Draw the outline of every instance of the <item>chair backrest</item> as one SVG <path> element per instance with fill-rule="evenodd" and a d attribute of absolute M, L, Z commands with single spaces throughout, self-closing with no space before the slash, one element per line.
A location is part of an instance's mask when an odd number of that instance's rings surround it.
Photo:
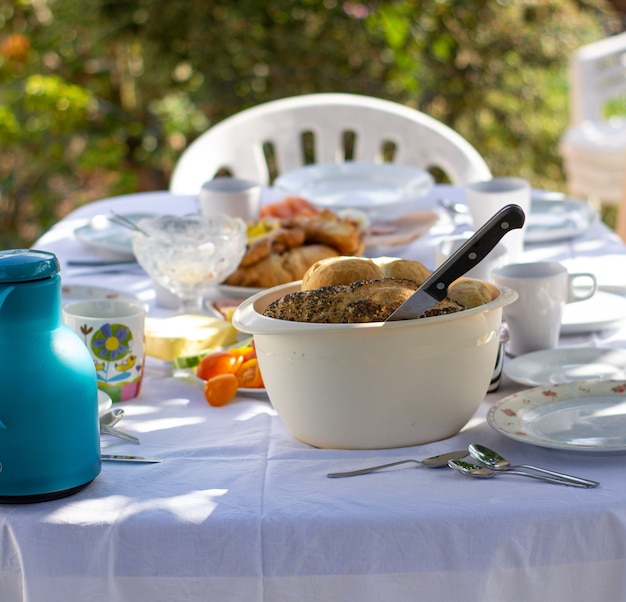
<path fill-rule="evenodd" d="M 294 97 L 273 101 L 245 110 L 222 121 L 203 133 L 183 152 L 176 165 L 170 183 L 170 191 L 177 194 L 196 194 L 204 182 L 212 178 L 222 169 L 233 175 L 254 180 L 266 185 L 271 184 L 275 176 L 310 163 L 339 163 L 347 160 L 379 162 L 390 152 L 394 163 L 414 166 L 429 170 L 439 167 L 454 185 L 491 178 L 491 172 L 479 153 L 464 138 L 447 126 L 423 113 L 394 102 L 354 94 L 322 93 Z M 353 150 L 346 155 L 346 148 Z"/>
<path fill-rule="evenodd" d="M 605 109 L 610 101 L 619 101 L 621 107 L 626 106 L 626 32 L 587 45 L 580 48 L 572 55 L 570 62 L 570 83 L 571 125 L 575 126 L 587 120 L 596 121 L 606 120 Z"/>

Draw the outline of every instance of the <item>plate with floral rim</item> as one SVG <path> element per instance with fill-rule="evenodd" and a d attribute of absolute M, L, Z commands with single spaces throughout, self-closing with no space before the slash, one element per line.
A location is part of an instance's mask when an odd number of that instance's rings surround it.
<path fill-rule="evenodd" d="M 626 453 L 626 380 L 600 380 L 596 381 L 583 381 L 546 387 L 533 388 L 508 396 L 492 406 L 487 415 L 487 421 L 493 429 L 505 436 L 524 443 L 558 450 L 597 453 Z"/>

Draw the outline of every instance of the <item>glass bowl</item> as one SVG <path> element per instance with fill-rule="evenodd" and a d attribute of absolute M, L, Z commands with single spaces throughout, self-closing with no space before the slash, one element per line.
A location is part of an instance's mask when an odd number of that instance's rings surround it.
<path fill-rule="evenodd" d="M 133 231 L 132 241 L 133 251 L 138 262 L 157 283 L 169 290 L 181 299 L 181 313 L 202 311 L 202 297 L 237 268 L 245 252 L 247 240 L 246 225 L 242 219 L 223 215 L 207 217 L 199 214 L 181 216 L 164 215 L 144 218 L 137 224 L 138 230 Z"/>

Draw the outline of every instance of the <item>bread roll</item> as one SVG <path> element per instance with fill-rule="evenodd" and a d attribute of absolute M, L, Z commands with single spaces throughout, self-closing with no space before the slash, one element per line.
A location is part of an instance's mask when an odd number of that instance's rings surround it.
<path fill-rule="evenodd" d="M 461 278 L 451 284 L 448 291 L 448 297 L 461 305 L 466 309 L 468 309 L 488 303 L 492 300 L 491 292 L 486 284 L 479 280 L 467 278 Z"/>
<path fill-rule="evenodd" d="M 361 257 L 341 256 L 326 259 L 319 261 L 310 267 L 304 275 L 302 281 L 301 290 L 311 290 L 327 286 L 340 285 L 346 285 L 363 280 L 375 280 L 383 278 L 380 268 L 370 259 Z"/>
<path fill-rule="evenodd" d="M 346 285 L 363 280 L 378 280 L 387 278 L 411 280 L 419 285 L 432 273 L 423 264 L 413 261 L 388 257 L 383 257 L 372 259 L 361 257 L 349 257 L 343 256 L 323 260 L 311 266 L 303 276 L 301 290 L 311 290 L 326 286 Z"/>
<path fill-rule="evenodd" d="M 337 251 L 325 245 L 308 245 L 290 249 L 280 254 L 269 254 L 265 258 L 250 266 L 241 266 L 225 280 L 226 284 L 235 286 L 267 288 L 301 279 L 309 267 L 317 261 L 338 255 Z"/>
<path fill-rule="evenodd" d="M 382 274 L 384 278 L 408 279 L 412 280 L 420 285 L 431 275 L 431 271 L 419 262 L 410 260 L 387 257 L 379 257 L 374 260 L 381 270 Z"/>
<path fill-rule="evenodd" d="M 405 301 L 412 295 L 419 285 L 411 280 L 383 279 L 381 280 L 360 281 L 347 285 L 334 285 L 288 294 L 270 304 L 264 311 L 264 315 L 273 318 L 298 322 L 321 323 L 359 323 L 384 321 Z M 445 299 L 428 310 L 422 317 L 447 314 L 462 311 L 464 307 L 449 299 Z"/>

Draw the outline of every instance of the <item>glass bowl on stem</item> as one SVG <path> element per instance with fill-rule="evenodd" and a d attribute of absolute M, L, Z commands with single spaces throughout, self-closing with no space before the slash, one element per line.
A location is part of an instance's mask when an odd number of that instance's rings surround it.
<path fill-rule="evenodd" d="M 226 215 L 204 216 L 199 213 L 182 216 L 166 215 L 144 218 L 137 224 L 138 228 L 133 231 L 132 240 L 133 251 L 138 262 L 154 281 L 180 298 L 179 314 L 204 314 L 204 297 L 216 285 L 236 270 L 246 250 L 247 236 L 247 225 L 242 219 Z"/>

